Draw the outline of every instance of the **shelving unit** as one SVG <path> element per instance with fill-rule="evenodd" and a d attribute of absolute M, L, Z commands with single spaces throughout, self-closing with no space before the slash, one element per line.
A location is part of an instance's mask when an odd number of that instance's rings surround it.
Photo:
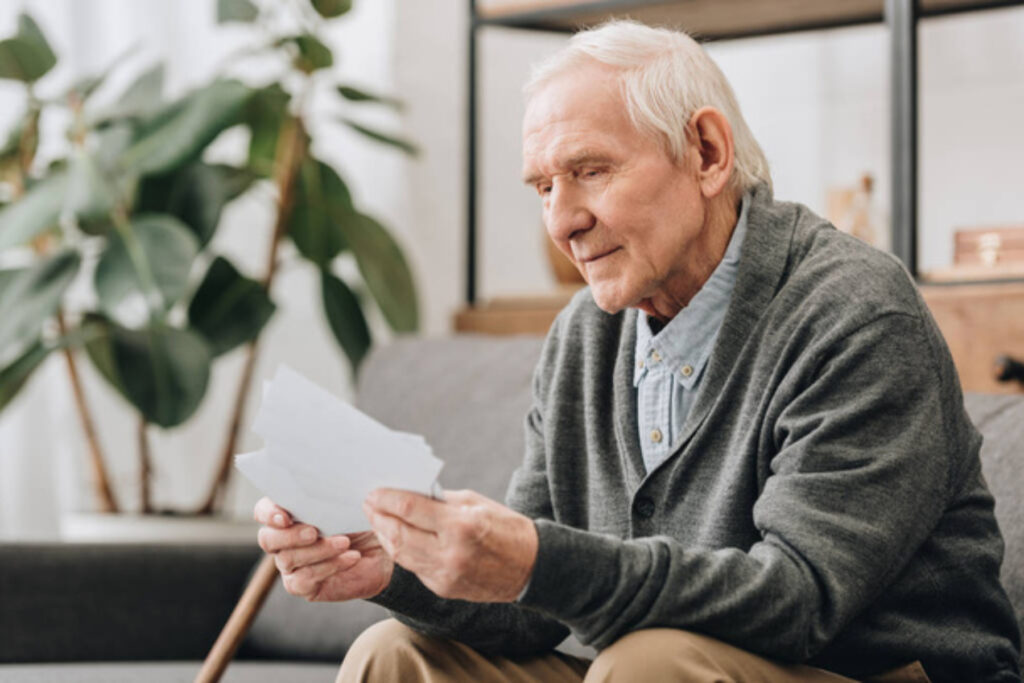
<path fill-rule="evenodd" d="M 927 281 L 919 278 L 917 255 L 918 146 L 917 31 L 919 20 L 932 17 L 1024 5 L 1024 0 L 830 0 L 823 2 L 796 0 L 469 0 L 468 104 L 466 266 L 465 309 L 458 315 L 463 324 L 456 329 L 481 331 L 470 322 L 494 315 L 494 304 L 477 301 L 477 212 L 478 60 L 478 40 L 481 29 L 492 26 L 526 30 L 570 32 L 614 18 L 627 17 L 654 24 L 681 27 L 705 42 L 879 23 L 885 23 L 890 33 L 892 174 L 891 191 L 892 249 L 919 282 L 939 321 L 964 319 L 966 280 L 980 284 L 982 295 L 979 305 L 990 305 L 998 292 L 1017 299 L 1013 315 L 1024 320 L 1024 271 L 931 274 Z M 1000 350 L 1024 356 L 1024 336 L 1009 335 L 1000 330 L 992 336 L 1012 347 Z M 538 334 L 543 332 L 559 308 L 557 300 L 546 303 L 547 317 L 534 315 Z M 958 349 L 964 353 L 971 346 L 950 340 L 958 366 L 962 365 Z M 967 388 L 992 390 L 991 385 L 974 386 L 965 381 Z M 972 317 L 991 321 L 991 316 L 984 314 Z M 999 282 L 1014 285 L 999 290 Z M 967 329 L 962 325 L 953 325 L 961 333 Z M 508 305 L 497 305 L 509 315 Z M 943 291 L 965 287 L 963 292 Z"/>

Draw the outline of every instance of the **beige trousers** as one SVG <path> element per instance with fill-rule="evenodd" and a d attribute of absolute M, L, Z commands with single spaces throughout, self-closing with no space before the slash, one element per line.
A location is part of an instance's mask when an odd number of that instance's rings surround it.
<path fill-rule="evenodd" d="M 809 666 L 780 664 L 702 635 L 674 629 L 648 629 L 630 633 L 600 652 L 594 661 L 555 652 L 532 658 L 516 660 L 503 657 L 486 657 L 461 643 L 424 636 L 392 619 L 373 625 L 356 640 L 342 664 L 336 683 L 377 682 L 397 682 L 452 683 L 456 682 L 561 683 L 632 683 L 678 681 L 709 683 L 849 683 L 851 679 Z M 921 665 L 916 663 L 868 680 L 872 683 L 927 683 L 928 679 Z"/>

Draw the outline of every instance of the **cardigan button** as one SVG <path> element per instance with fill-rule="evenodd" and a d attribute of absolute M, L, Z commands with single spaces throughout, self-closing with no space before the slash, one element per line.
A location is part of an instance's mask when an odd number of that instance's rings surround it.
<path fill-rule="evenodd" d="M 655 509 L 655 504 L 653 500 L 646 496 L 641 496 L 636 499 L 633 506 L 635 512 L 640 518 L 649 519 L 654 515 Z"/>

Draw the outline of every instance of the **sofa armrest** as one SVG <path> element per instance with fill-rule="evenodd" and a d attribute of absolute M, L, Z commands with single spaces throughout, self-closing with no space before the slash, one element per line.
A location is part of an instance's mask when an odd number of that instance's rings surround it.
<path fill-rule="evenodd" d="M 157 545 L 47 544 L 14 543 L 0 545 L 0 638 L 0 662 L 165 660 L 204 659 L 231 612 L 261 551 L 254 545 L 213 546 Z"/>

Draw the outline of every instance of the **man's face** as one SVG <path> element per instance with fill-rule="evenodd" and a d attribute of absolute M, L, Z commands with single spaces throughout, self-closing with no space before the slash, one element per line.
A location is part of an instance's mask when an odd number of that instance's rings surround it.
<path fill-rule="evenodd" d="M 704 230 L 706 209 L 689 151 L 684 162 L 674 163 L 656 141 L 636 130 L 630 121 L 612 69 L 601 65 L 587 64 L 549 82 L 529 100 L 523 127 L 524 180 L 542 196 L 544 224 L 552 240 L 573 262 L 589 284 L 598 307 L 613 314 L 627 307 L 639 307 L 649 312 L 680 308 L 688 302 L 692 248 Z"/>

